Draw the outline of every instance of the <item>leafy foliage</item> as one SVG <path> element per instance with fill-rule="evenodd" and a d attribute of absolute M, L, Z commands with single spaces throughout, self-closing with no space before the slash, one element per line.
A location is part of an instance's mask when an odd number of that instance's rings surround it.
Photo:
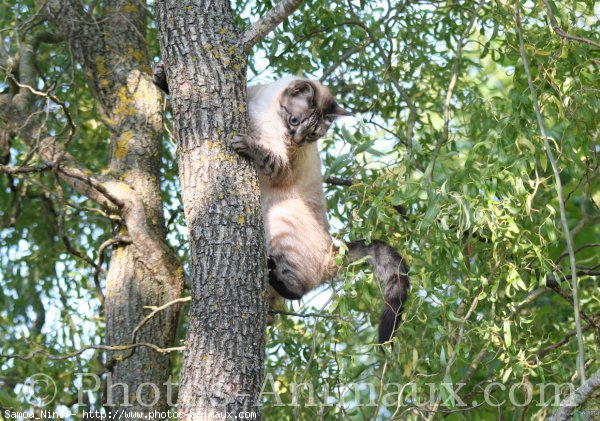
<path fill-rule="evenodd" d="M 307 317 L 279 315 L 270 330 L 264 403 L 265 419 L 416 419 L 434 415 L 474 419 L 544 417 L 553 411 L 537 384 L 578 382 L 569 260 L 560 220 L 556 183 L 539 129 L 519 47 L 513 2 L 331 1 L 308 2 L 260 44 L 250 63 L 250 83 L 286 74 L 302 74 L 321 79 L 356 117 L 342 121 L 322 145 L 325 176 L 352 181 L 350 186 L 326 185 L 332 225 L 340 242 L 357 238 L 382 239 L 398 248 L 409 262 L 412 291 L 394 345 L 383 352 L 373 344 L 378 314 L 382 306 L 381 293 L 369 270 L 361 265 L 350 266 L 347 274 L 289 310 L 320 315 Z M 63 186 L 65 201 L 61 200 L 54 173 L 0 176 L 0 329 L 2 354 L 25 354 L 41 348 L 62 355 L 103 341 L 102 314 L 94 280 L 94 267 L 70 254 L 59 236 L 61 213 L 65 214 L 64 231 L 72 246 L 96 262 L 100 244 L 110 236 L 110 222 L 94 204 Z M 566 214 L 576 253 L 585 356 L 588 374 L 597 370 L 600 339 L 599 251 L 600 189 L 598 182 L 599 94 L 598 49 L 588 43 L 564 39 L 552 30 L 544 2 L 525 2 L 519 6 L 527 55 L 542 115 L 559 168 L 565 196 Z M 43 76 L 37 88 L 44 90 L 55 84 L 54 93 L 67 103 L 79 129 L 68 150 L 94 171 L 106 168 L 110 135 L 82 73 L 64 45 L 42 45 L 36 61 Z M 88 350 L 76 358 L 55 361 L 39 355 L 30 360 L 0 359 L 1 377 L 0 407 L 11 407 L 25 378 L 40 371 L 54 378 L 60 388 L 58 405 L 73 406 L 78 396 L 74 373 L 102 371 L 102 353 Z M 168 237 L 185 262 L 188 244 L 179 199 L 175 153 L 167 132 L 162 170 Z M 560 27 L 567 33 L 599 42 L 598 4 L 590 1 L 547 1 Z M 21 37 L 34 28 L 54 29 L 37 14 L 33 0 L 2 3 L 2 47 L 15 54 Z M 246 25 L 273 5 L 269 2 L 236 2 L 240 25 Z M 32 159 L 20 139 L 11 139 L 8 165 L 23 165 Z M 59 134 L 67 122 L 59 107 L 48 104 L 48 129 Z M 149 9 L 148 47 L 158 57 L 157 36 Z M 505 384 L 490 394 L 497 406 L 485 402 L 486 387 L 493 382 Z M 443 386 L 464 384 L 458 393 L 465 407 Z M 408 385 L 399 400 L 391 385 Z M 532 386 L 531 401 L 526 403 L 528 386 Z M 12 88 L 9 77 L 3 87 Z"/>

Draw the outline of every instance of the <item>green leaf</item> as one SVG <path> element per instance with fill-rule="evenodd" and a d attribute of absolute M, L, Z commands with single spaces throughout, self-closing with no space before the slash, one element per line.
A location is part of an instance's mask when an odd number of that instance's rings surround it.
<path fill-rule="evenodd" d="M 503 323 L 504 337 L 504 341 L 507 347 L 510 347 L 512 343 L 512 339 L 510 327 L 510 322 L 506 319 Z"/>
<path fill-rule="evenodd" d="M 429 227 L 435 219 L 437 216 L 440 210 L 440 206 L 438 202 L 434 202 L 429 208 L 425 214 L 421 223 L 421 229 L 425 229 Z"/>

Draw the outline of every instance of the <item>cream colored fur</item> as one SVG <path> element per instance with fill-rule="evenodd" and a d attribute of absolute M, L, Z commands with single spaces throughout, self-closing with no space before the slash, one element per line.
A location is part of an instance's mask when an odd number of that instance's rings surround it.
<path fill-rule="evenodd" d="M 253 135 L 259 142 L 278 154 L 287 157 L 291 165 L 289 174 L 282 183 L 275 183 L 267 176 L 259 172 L 262 210 L 265 228 L 267 253 L 271 256 L 285 255 L 291 265 L 302 269 L 298 274 L 303 285 L 309 290 L 314 288 L 333 276 L 337 270 L 332 258 L 332 241 L 326 216 L 326 204 L 322 184 L 321 162 L 316 142 L 300 146 L 286 146 L 284 141 L 285 129 L 281 118 L 278 114 L 280 94 L 294 80 L 300 78 L 288 77 L 267 85 L 251 86 L 248 91 L 249 116 Z"/>

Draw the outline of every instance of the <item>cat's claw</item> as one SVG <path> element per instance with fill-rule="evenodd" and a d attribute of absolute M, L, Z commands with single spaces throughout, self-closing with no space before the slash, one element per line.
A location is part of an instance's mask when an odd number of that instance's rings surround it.
<path fill-rule="evenodd" d="M 250 142 L 250 137 L 246 135 L 236 135 L 232 138 L 231 145 L 235 151 L 241 154 L 243 154 L 248 151 Z"/>

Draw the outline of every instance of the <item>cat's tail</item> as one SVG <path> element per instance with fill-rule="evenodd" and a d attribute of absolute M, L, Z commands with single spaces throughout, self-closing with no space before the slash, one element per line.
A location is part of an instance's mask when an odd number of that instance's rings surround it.
<path fill-rule="evenodd" d="M 408 270 L 403 258 L 397 251 L 383 242 L 374 240 L 368 245 L 363 240 L 347 243 L 350 260 L 354 261 L 368 256 L 368 262 L 373 269 L 376 279 L 380 283 L 385 303 L 380 318 L 378 340 L 380 344 L 391 340 L 400 322 L 400 318 L 403 307 L 403 303 L 407 300 L 410 284 L 407 274 Z"/>

